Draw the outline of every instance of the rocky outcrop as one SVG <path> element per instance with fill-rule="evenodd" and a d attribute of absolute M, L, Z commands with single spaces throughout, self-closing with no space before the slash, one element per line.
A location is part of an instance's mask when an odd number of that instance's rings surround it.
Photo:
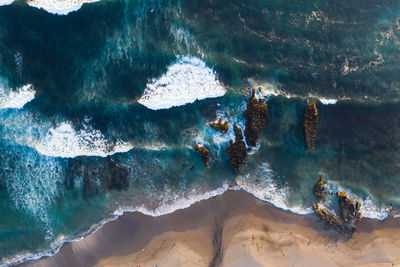
<path fill-rule="evenodd" d="M 338 192 L 337 195 L 339 199 L 340 213 L 340 215 L 343 221 L 346 225 L 350 227 L 354 227 L 357 222 L 361 220 L 361 211 L 360 213 L 361 203 L 359 202 L 355 203 L 347 196 L 345 192 Z"/>
<path fill-rule="evenodd" d="M 313 209 L 317 215 L 330 225 L 334 226 L 344 231 L 351 233 L 355 231 L 357 224 L 361 219 L 361 214 L 360 209 L 362 204 L 358 201 L 355 203 L 347 196 L 345 192 L 337 192 L 339 202 L 340 214 L 340 218 L 337 216 L 331 213 L 325 208 L 320 208 L 319 204 L 313 204 Z"/>
<path fill-rule="evenodd" d="M 246 118 L 245 127 L 245 133 L 246 141 L 247 145 L 252 146 L 256 146 L 256 141 L 260 134 L 263 127 L 265 126 L 268 115 L 267 104 L 260 101 L 256 98 L 255 94 L 256 92 L 254 88 L 252 90 L 252 96 L 248 99 L 247 104 L 246 110 L 244 112 L 244 117 Z"/>
<path fill-rule="evenodd" d="M 326 182 L 323 177 L 324 176 L 320 176 L 320 178 L 318 182 L 314 185 L 314 194 L 318 197 L 324 198 L 325 197 L 326 189 Z"/>
<path fill-rule="evenodd" d="M 304 119 L 303 123 L 305 139 L 306 146 L 309 148 L 314 148 L 315 146 L 315 142 L 316 134 L 318 123 L 318 111 L 315 102 L 312 102 L 307 104 L 304 115 Z"/>
<path fill-rule="evenodd" d="M 243 136 L 242 131 L 235 123 L 234 128 L 235 138 L 235 142 L 232 140 L 230 140 L 230 145 L 227 149 L 227 150 L 230 154 L 230 162 L 233 167 L 234 165 L 235 171 L 240 171 L 239 167 L 243 162 L 244 164 L 244 160 L 247 155 L 247 149 L 244 141 L 243 140 Z"/>
<path fill-rule="evenodd" d="M 212 122 L 208 124 L 217 131 L 221 132 L 222 133 L 226 133 L 228 130 L 229 126 L 228 121 L 222 122 L 222 120 L 223 119 L 219 118 L 218 122 Z"/>
<path fill-rule="evenodd" d="M 209 164 L 209 153 L 208 149 L 205 148 L 200 146 L 197 144 L 192 148 L 195 150 L 199 151 L 202 159 L 205 165 L 208 166 Z"/>
<path fill-rule="evenodd" d="M 344 230 L 344 226 L 342 221 L 336 216 L 331 213 L 325 208 L 321 208 L 320 209 L 319 204 L 313 204 L 313 206 L 312 206 L 315 213 L 321 217 L 324 221 L 333 226 L 335 226 L 339 228 Z"/>

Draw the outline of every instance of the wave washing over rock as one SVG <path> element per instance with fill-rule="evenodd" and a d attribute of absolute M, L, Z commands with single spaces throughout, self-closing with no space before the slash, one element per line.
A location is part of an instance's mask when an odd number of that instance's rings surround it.
<path fill-rule="evenodd" d="M 0 88 L 0 109 L 12 108 L 19 109 L 23 108 L 24 105 L 29 102 L 33 100 L 35 96 L 35 91 L 33 88 L 32 84 L 28 84 L 14 90 L 8 90 L 8 91 L 1 87 Z"/>
<path fill-rule="evenodd" d="M 217 80 L 215 72 L 210 68 L 201 60 L 195 57 L 184 56 L 186 57 L 181 57 L 173 64 L 169 66 L 165 74 L 147 84 L 146 88 L 142 96 L 138 102 L 143 105 L 152 110 L 167 109 L 176 106 L 181 106 L 199 100 L 223 96 L 225 94 L 225 90 L 218 80 Z"/>
<path fill-rule="evenodd" d="M 126 152 L 133 148 L 132 144 L 120 141 L 114 142 L 107 140 L 99 130 L 92 129 L 89 125 L 84 124 L 82 130 L 76 131 L 70 122 L 63 122 L 58 126 L 49 130 L 44 138 L 33 147 L 40 153 L 48 156 L 70 158 L 81 156 L 95 156 L 106 157 L 113 154 L 121 152 Z"/>

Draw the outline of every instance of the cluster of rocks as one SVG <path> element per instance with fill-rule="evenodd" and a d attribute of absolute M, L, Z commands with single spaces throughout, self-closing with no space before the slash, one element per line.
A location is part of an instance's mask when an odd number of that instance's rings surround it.
<path fill-rule="evenodd" d="M 200 146 L 201 145 L 196 144 L 193 148 L 195 150 L 199 151 L 202 159 L 205 165 L 208 166 L 209 164 L 209 153 L 208 149 L 205 148 Z"/>
<path fill-rule="evenodd" d="M 336 195 L 338 199 L 340 211 L 340 217 L 337 216 L 328 211 L 326 208 L 321 208 L 318 202 L 312 205 L 313 209 L 318 216 L 330 225 L 331 225 L 340 229 L 347 232 L 355 232 L 357 224 L 361 219 L 361 211 L 360 213 L 361 203 L 358 201 L 355 203 L 347 196 L 345 192 L 337 192 Z M 314 187 L 314 193 L 316 196 L 324 198 L 326 189 L 325 182 L 322 175 L 319 180 Z"/>
<path fill-rule="evenodd" d="M 235 124 L 233 127 L 235 135 L 235 141 L 230 140 L 230 144 L 227 150 L 230 156 L 230 162 L 235 171 L 240 171 L 239 166 L 243 164 L 248 152 L 246 145 L 251 146 L 256 146 L 256 142 L 260 134 L 263 127 L 265 126 L 268 115 L 267 109 L 267 105 L 265 102 L 265 98 L 258 100 L 256 96 L 256 89 L 252 88 L 252 93 L 247 102 L 246 110 L 244 112 L 244 116 L 246 120 L 244 133 L 246 141 L 245 143 L 242 129 Z M 223 122 L 220 117 L 217 122 L 212 122 L 208 124 L 216 130 L 224 134 L 228 132 L 229 126 L 228 121 Z M 197 145 L 196 144 L 193 148 L 201 153 L 201 156 L 206 165 L 208 165 L 209 157 L 208 150 Z"/>
<path fill-rule="evenodd" d="M 306 105 L 306 106 L 303 123 L 305 139 L 306 146 L 309 148 L 314 148 L 315 146 L 315 142 L 316 134 L 318 123 L 318 111 L 315 102 L 311 102 Z"/>
<path fill-rule="evenodd" d="M 222 120 L 223 119 L 219 118 L 218 122 L 212 122 L 208 124 L 217 131 L 218 131 L 224 134 L 228 132 L 229 126 L 228 121 L 222 122 Z"/>

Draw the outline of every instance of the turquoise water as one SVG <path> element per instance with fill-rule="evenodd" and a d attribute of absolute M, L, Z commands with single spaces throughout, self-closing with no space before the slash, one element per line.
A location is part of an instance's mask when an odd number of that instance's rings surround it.
<path fill-rule="evenodd" d="M 129 1 L 106 0 L 84 5 L 77 11 L 62 16 L 30 6 L 21 1 L 0 7 L 0 212 L 0 256 L 4 265 L 38 255 L 94 228 L 103 220 L 112 218 L 124 210 L 138 210 L 155 217 L 228 190 L 241 188 L 283 209 L 302 214 L 309 213 L 314 197 L 311 189 L 321 174 L 327 177 L 329 191 L 345 190 L 353 199 L 363 201 L 363 216 L 382 219 L 387 215 L 384 209 L 392 205 L 395 215 L 400 207 L 400 146 L 400 80 L 399 76 L 400 34 L 400 7 L 397 1 L 367 1 L 362 4 L 346 1 L 169 1 Z M 232 123 L 244 126 L 243 109 L 252 86 L 261 87 L 262 94 L 268 97 L 268 121 L 240 174 L 233 172 L 226 149 L 233 134 Z M 317 101 L 319 123 L 315 150 L 306 149 L 303 138 L 302 123 L 304 107 L 310 99 Z M 216 132 L 207 125 L 219 117 L 230 120 L 230 130 L 224 135 Z M 198 153 L 191 148 L 198 142 L 210 149 L 210 167 L 205 167 Z M 326 206 L 335 209 L 335 202 L 327 200 Z"/>

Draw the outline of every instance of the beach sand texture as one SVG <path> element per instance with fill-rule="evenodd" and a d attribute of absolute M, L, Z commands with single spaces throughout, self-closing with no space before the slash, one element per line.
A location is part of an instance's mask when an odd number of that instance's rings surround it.
<path fill-rule="evenodd" d="M 188 208 L 161 217 L 153 217 L 137 213 L 127 213 L 77 243 L 69 243 L 63 246 L 56 255 L 22 265 L 31 266 L 151 266 L 280 266 L 400 266 L 400 230 L 399 219 L 389 217 L 383 221 L 365 219 L 360 223 L 358 231 L 351 237 L 328 227 L 313 214 L 301 216 L 279 210 L 241 191 L 230 191 L 220 196 L 199 202 Z"/>

